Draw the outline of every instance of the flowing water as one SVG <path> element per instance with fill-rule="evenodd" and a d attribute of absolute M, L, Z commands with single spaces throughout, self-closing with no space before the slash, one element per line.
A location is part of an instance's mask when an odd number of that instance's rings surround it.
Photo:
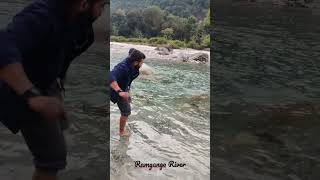
<path fill-rule="evenodd" d="M 116 104 L 111 103 L 110 108 L 110 123 L 111 129 L 110 133 L 111 139 L 110 143 L 111 175 L 111 180 L 148 179 L 202 179 L 204 180 L 209 179 L 210 159 L 209 161 L 210 148 L 209 95 L 209 78 L 210 74 L 208 65 L 176 63 L 168 61 L 153 59 L 146 59 L 146 64 L 152 68 L 155 74 L 150 75 L 141 75 L 133 82 L 131 90 L 132 100 L 132 113 L 129 117 L 128 128 L 131 132 L 130 138 L 123 138 L 119 139 L 119 121 L 120 113 Z M 129 49 L 125 50 L 114 49 L 111 44 L 111 69 L 126 56 Z M 148 169 L 135 167 L 135 161 L 139 161 L 142 163 L 166 163 L 166 168 L 161 169 L 157 168 Z M 187 164 L 183 167 L 169 167 L 169 161 Z"/>
<path fill-rule="evenodd" d="M 68 73 L 68 78 L 66 86 L 66 95 L 65 102 L 71 123 L 70 129 L 66 131 L 66 138 L 68 146 L 68 165 L 66 170 L 61 172 L 61 180 L 78 180 L 105 179 L 107 176 L 106 171 L 107 137 L 106 133 L 107 125 L 107 110 L 108 98 L 105 85 L 106 79 L 106 66 L 107 60 L 106 45 L 102 39 L 98 39 L 96 43 L 85 53 L 75 60 L 71 66 Z M 20 133 L 16 135 L 11 134 L 1 123 L 0 128 L 0 179 L 7 180 L 12 180 L 31 179 L 33 169 L 32 158 Z M 27 1 L 10 0 L 6 1 L 0 1 L 0 28 L 3 28 L 9 21 L 11 17 L 25 6 Z"/>
<path fill-rule="evenodd" d="M 320 179 L 320 150 L 319 139 L 320 121 L 319 117 L 320 77 L 320 35 L 320 13 L 319 9 L 292 8 L 257 4 L 253 3 L 242 3 L 231 6 L 215 6 L 214 22 L 213 63 L 212 83 L 214 95 L 212 113 L 214 123 L 213 132 L 213 154 L 212 158 L 213 178 L 221 180 L 312 180 Z"/>

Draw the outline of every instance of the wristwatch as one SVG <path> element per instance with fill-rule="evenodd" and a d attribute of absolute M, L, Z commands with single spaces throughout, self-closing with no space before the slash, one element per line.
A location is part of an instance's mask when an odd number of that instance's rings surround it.
<path fill-rule="evenodd" d="M 24 100 L 26 101 L 30 98 L 39 96 L 43 96 L 41 92 L 37 88 L 33 87 L 29 89 L 24 92 L 20 97 Z"/>
<path fill-rule="evenodd" d="M 116 91 L 119 96 L 120 91 L 121 92 L 122 92 L 124 91 L 120 89 Z"/>

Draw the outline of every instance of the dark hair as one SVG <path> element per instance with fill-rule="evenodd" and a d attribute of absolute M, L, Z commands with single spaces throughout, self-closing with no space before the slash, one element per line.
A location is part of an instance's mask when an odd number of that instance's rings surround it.
<path fill-rule="evenodd" d="M 141 61 L 141 60 L 146 58 L 145 54 L 144 54 L 140 51 L 136 49 L 132 48 L 129 50 L 129 54 L 128 58 L 131 63 L 134 63 L 136 61 Z"/>

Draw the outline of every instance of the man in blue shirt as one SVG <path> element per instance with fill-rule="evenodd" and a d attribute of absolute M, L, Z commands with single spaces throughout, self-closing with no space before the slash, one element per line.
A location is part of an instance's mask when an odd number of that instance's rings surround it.
<path fill-rule="evenodd" d="M 12 22 L 4 29 L 0 31 L 0 121 L 14 133 L 21 132 L 34 158 L 35 170 L 33 177 L 34 180 L 53 180 L 57 179 L 57 172 L 66 167 L 66 146 L 63 131 L 67 126 L 67 121 L 61 93 L 67 70 L 72 60 L 83 52 L 93 43 L 94 39 L 92 24 L 101 14 L 104 8 L 105 0 L 37 0 L 25 8 L 13 18 Z"/>
<path fill-rule="evenodd" d="M 120 132 L 120 136 L 124 136 L 129 135 L 128 132 L 125 132 L 124 128 L 128 119 L 128 117 L 131 113 L 131 109 L 130 102 L 131 104 L 130 88 L 132 81 L 139 76 L 139 70 L 143 63 L 145 58 L 146 58 L 144 54 L 138 50 L 133 48 L 129 50 L 129 56 L 122 61 L 114 67 L 110 74 L 109 79 L 111 87 L 111 100 L 113 103 L 117 103 L 121 113 L 120 122 L 120 126 L 119 130 Z"/>

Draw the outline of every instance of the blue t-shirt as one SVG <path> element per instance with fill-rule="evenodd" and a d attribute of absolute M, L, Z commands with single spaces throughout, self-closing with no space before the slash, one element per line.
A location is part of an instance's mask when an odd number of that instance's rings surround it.
<path fill-rule="evenodd" d="M 12 63 L 21 62 L 28 77 L 35 86 L 40 89 L 47 89 L 58 77 L 63 78 L 72 60 L 88 48 L 94 41 L 92 24 L 80 21 L 72 24 L 66 21 L 66 16 L 67 10 L 64 0 L 39 0 L 34 2 L 25 8 L 13 18 L 12 22 L 4 29 L 0 30 L 0 69 Z"/>
<path fill-rule="evenodd" d="M 48 89 L 58 78 L 64 78 L 71 61 L 78 56 L 90 46 L 94 40 L 92 22 L 87 22 L 82 19 L 72 23 L 67 22 L 67 16 L 68 10 L 65 0 L 37 0 L 29 5 L 16 15 L 8 26 L 4 29 L 0 30 L 0 69 L 10 64 L 18 62 L 22 64 L 25 72 L 30 81 L 38 88 L 44 91 Z M 11 88 L 4 81 L 0 79 L 0 119 L 6 126 L 12 126 L 11 130 L 16 131 L 16 123 L 20 119 L 26 117 L 20 117 L 25 106 L 20 103 L 23 103 Z"/>
<path fill-rule="evenodd" d="M 129 62 L 128 58 L 126 58 L 114 67 L 112 71 L 110 72 L 109 81 L 110 83 L 116 80 L 120 88 L 124 91 L 129 91 L 132 81 L 139 76 L 139 70 L 133 67 L 133 65 Z M 116 103 L 120 97 L 119 96 L 111 87 L 111 94 L 110 98 L 113 103 Z"/>

